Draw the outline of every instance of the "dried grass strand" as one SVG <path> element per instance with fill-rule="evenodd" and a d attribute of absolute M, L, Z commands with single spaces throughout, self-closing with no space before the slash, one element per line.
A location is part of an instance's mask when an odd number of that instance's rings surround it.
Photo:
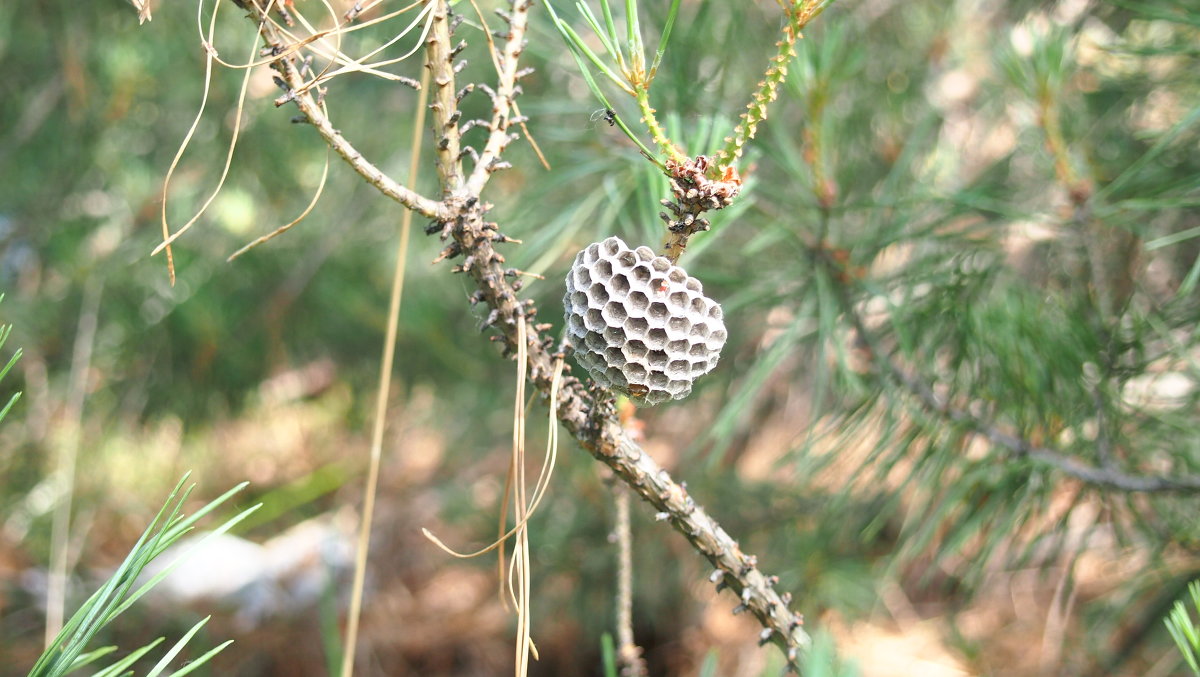
<path fill-rule="evenodd" d="M 379 376 L 375 416 L 373 423 L 368 473 L 364 488 L 364 502 L 356 549 L 354 574 L 343 647 L 340 677 L 351 677 L 353 673 L 354 657 L 365 587 L 365 575 L 370 545 L 370 534 L 380 471 L 387 403 L 390 398 L 390 387 L 403 286 L 413 214 L 413 209 L 405 209 L 401 217 L 401 227 L 389 309 L 387 329 Z M 409 181 L 414 184 L 418 177 L 428 88 L 422 87 L 415 103 L 415 117 L 411 144 L 412 150 L 409 169 Z M 426 84 L 430 77 L 428 70 L 421 77 Z"/>
<path fill-rule="evenodd" d="M 285 232 L 306 218 L 311 212 L 319 201 L 327 182 L 328 172 L 330 165 L 330 150 L 327 145 L 325 161 L 318 187 L 306 208 L 295 219 L 265 235 L 259 237 L 236 251 L 227 258 L 226 262 L 231 262 L 253 248 L 268 241 Z"/>
<path fill-rule="evenodd" d="M 242 79 L 236 107 L 236 115 L 231 137 L 221 175 L 216 186 L 200 208 L 182 227 L 172 233 L 166 216 L 170 182 L 179 161 L 190 142 L 205 108 L 211 83 L 212 58 L 210 54 L 206 57 L 205 91 L 200 109 L 194 121 L 170 166 L 163 187 L 161 215 L 164 239 L 152 252 L 153 256 L 168 248 L 172 243 L 190 229 L 206 212 L 222 189 L 228 175 L 241 130 L 242 117 L 251 71 L 247 69 Z M 175 275 L 172 256 L 168 252 L 168 263 L 170 282 L 174 285 Z M 252 61 L 257 47 L 258 33 L 251 44 L 251 51 L 248 61 Z M 210 30 L 210 38 L 214 31 L 217 10 L 214 9 Z M 203 0 L 199 0 L 199 5 L 202 10 Z M 198 9 L 198 17 L 202 14 Z"/>
<path fill-rule="evenodd" d="M 559 437 L 556 424 L 552 422 L 550 427 L 552 433 L 547 444 L 547 453 L 530 501 L 525 521 L 520 521 L 486 546 L 475 551 L 466 553 L 455 550 L 426 528 L 422 528 L 423 535 L 435 545 L 448 554 L 459 559 L 468 559 L 480 556 L 495 550 L 516 534 L 536 511 L 546 494 L 556 463 Z M 553 416 L 552 421 L 557 419 L 557 394 L 564 364 L 561 359 L 556 362 L 552 386 L 551 412 Z M 506 510 L 510 494 L 506 488 L 504 504 Z M 510 462 L 509 476 L 511 476 L 512 466 Z"/>

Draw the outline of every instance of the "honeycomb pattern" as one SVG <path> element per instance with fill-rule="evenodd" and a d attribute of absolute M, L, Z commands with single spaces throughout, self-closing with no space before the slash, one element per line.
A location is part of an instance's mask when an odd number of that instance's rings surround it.
<path fill-rule="evenodd" d="M 564 302 L 567 330 L 578 361 L 601 386 L 629 395 L 634 402 L 651 405 L 689 395 L 695 379 L 715 368 L 727 337 L 720 305 L 703 295 L 702 283 L 645 246 L 631 249 L 618 237 L 591 244 L 577 255 L 567 277 Z"/>

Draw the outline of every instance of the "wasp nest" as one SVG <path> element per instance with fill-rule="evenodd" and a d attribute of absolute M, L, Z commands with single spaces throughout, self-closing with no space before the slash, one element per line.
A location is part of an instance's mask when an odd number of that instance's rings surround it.
<path fill-rule="evenodd" d="M 652 405 L 690 395 L 694 379 L 714 369 L 727 336 L 720 305 L 703 295 L 702 283 L 645 246 L 632 250 L 618 237 L 590 245 L 577 255 L 567 277 L 564 303 L 567 328 L 578 361 L 601 386 L 626 394 L 639 403 Z"/>

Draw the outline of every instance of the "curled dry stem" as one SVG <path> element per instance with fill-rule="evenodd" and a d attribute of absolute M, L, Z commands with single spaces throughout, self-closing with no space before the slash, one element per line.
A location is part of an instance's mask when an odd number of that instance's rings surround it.
<path fill-rule="evenodd" d="M 444 214 L 444 205 L 421 194 L 397 182 L 364 157 L 332 124 L 324 107 L 311 93 L 303 90 L 306 82 L 301 73 L 296 54 L 275 59 L 271 64 L 291 91 L 300 93 L 287 98 L 295 103 L 310 124 L 316 129 L 328 146 L 336 152 L 371 185 L 388 197 L 424 216 L 434 218 Z M 262 8 L 255 4 L 256 12 L 252 17 L 258 24 L 260 33 L 269 50 L 275 54 L 287 54 L 289 46 Z"/>

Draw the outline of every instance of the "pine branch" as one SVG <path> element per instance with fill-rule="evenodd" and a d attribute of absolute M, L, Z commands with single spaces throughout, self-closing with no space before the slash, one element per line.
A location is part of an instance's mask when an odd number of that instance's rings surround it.
<path fill-rule="evenodd" d="M 825 248 L 810 248 L 813 259 L 822 265 L 835 283 L 842 310 L 875 360 L 876 375 L 894 382 L 915 396 L 925 410 L 959 426 L 964 426 L 987 439 L 994 445 L 1008 450 L 1017 458 L 1026 458 L 1051 467 L 1090 484 L 1130 492 L 1191 492 L 1200 490 L 1200 475 L 1170 476 L 1131 474 L 1117 467 L 1111 460 L 1105 431 L 1100 439 L 1102 467 L 1090 465 L 1067 453 L 1036 444 L 1028 439 L 1000 430 L 996 425 L 978 418 L 965 409 L 957 408 L 936 394 L 933 387 L 902 367 L 882 345 L 877 336 L 869 330 L 857 310 L 844 268 Z"/>
<path fill-rule="evenodd" d="M 505 259 L 494 246 L 511 240 L 484 218 L 491 206 L 479 197 L 490 173 L 501 166 L 500 157 L 509 140 L 510 107 L 514 96 L 529 0 L 513 0 L 510 10 L 512 20 L 501 60 L 501 74 L 492 98 L 495 107 L 488 141 L 470 178 L 461 185 L 462 169 L 449 159 L 455 146 L 461 146 L 456 96 L 443 96 L 455 92 L 455 50 L 450 47 L 453 27 L 445 0 L 438 0 L 427 44 L 432 80 L 437 88 L 431 108 L 434 130 L 438 133 L 439 175 L 446 198 L 438 203 L 412 192 L 384 175 L 334 129 L 322 109 L 307 92 L 290 97 L 327 142 L 370 183 L 391 198 L 435 220 L 427 232 L 437 233 L 447 245 L 441 259 L 461 259 L 452 272 L 469 274 L 477 288 L 470 300 L 490 307 L 486 323 L 509 358 L 517 352 L 518 322 L 524 323 L 529 379 L 545 398 L 550 393 L 554 361 L 563 355 L 555 350 L 554 339 L 543 334 L 550 325 L 538 324 L 533 300 L 518 299 L 520 271 L 504 267 Z M 569 375 L 559 382 L 558 418 L 573 437 L 656 511 L 659 521 L 667 521 L 716 568 L 709 579 L 720 588 L 729 588 L 740 600 L 733 613 L 750 612 L 763 627 L 760 643 L 775 643 L 785 654 L 792 669 L 799 671 L 799 656 L 812 644 L 801 617 L 790 610 L 791 595 L 773 589 L 779 578 L 759 571 L 756 557 L 743 552 L 736 541 L 666 471 L 629 436 L 620 423 L 610 394 Z M 272 64 L 294 91 L 301 85 L 294 57 L 284 52 L 282 39 L 259 9 L 255 18 L 269 47 L 282 56 Z"/>
<path fill-rule="evenodd" d="M 255 13 L 250 16 L 259 26 L 259 31 L 271 54 L 286 55 L 273 61 L 271 66 L 280 76 L 289 89 L 282 102 L 293 101 L 311 125 L 315 128 L 329 146 L 369 183 L 386 196 L 427 217 L 434 218 L 443 213 L 443 205 L 397 182 L 364 157 L 333 125 L 322 106 L 305 87 L 296 56 L 288 53 L 287 44 L 264 10 L 255 3 Z"/>
<path fill-rule="evenodd" d="M 529 10 L 533 4 L 533 0 L 517 0 L 511 3 L 511 9 L 503 18 L 507 21 L 509 28 L 504 47 L 498 58 L 500 67 L 496 89 L 492 95 L 493 109 L 489 136 L 467 183 L 467 194 L 479 196 L 493 172 L 505 166 L 499 158 L 510 142 L 517 137 L 508 133 L 509 126 L 513 122 L 511 109 L 518 91 L 517 80 L 523 74 L 518 67 L 520 55 L 523 51 Z M 453 80 L 453 68 L 448 73 Z"/>

